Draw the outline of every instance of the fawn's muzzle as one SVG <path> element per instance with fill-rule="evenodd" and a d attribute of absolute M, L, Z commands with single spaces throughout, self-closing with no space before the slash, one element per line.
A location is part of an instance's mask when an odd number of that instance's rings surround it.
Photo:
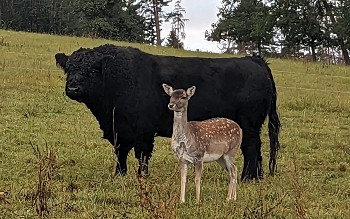
<path fill-rule="evenodd" d="M 168 106 L 169 109 L 171 110 L 175 109 L 176 105 L 177 104 L 171 103 L 169 103 Z"/>

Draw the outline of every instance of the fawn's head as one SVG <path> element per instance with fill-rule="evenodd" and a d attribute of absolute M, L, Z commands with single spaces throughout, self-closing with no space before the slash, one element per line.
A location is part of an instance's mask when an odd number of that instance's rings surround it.
<path fill-rule="evenodd" d="M 168 107 L 170 110 L 178 112 L 182 112 L 187 110 L 188 102 L 188 101 L 193 95 L 195 93 L 196 87 L 194 86 L 191 87 L 186 90 L 181 89 L 177 89 L 175 90 L 170 86 L 166 84 L 162 84 L 164 91 L 171 97 L 169 102 Z"/>

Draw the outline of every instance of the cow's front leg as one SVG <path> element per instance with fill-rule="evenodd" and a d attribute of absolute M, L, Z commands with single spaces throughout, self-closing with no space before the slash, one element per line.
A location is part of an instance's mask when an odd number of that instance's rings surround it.
<path fill-rule="evenodd" d="M 117 157 L 117 161 L 115 173 L 117 175 L 125 176 L 127 173 L 127 158 L 128 154 L 132 147 L 131 145 L 125 145 L 121 144 L 118 148 L 115 149 L 115 153 Z"/>
<path fill-rule="evenodd" d="M 150 157 L 151 156 L 144 156 L 143 153 L 139 159 L 138 157 L 139 162 L 138 173 L 139 176 L 148 176 L 148 165 Z"/>
<path fill-rule="evenodd" d="M 135 156 L 138 161 L 139 161 L 138 174 L 140 176 L 148 176 L 149 172 L 148 167 L 149 161 L 151 157 L 153 151 L 154 145 L 153 143 L 154 141 L 153 137 L 151 141 L 150 139 L 147 143 L 144 142 L 140 143 L 134 148 L 135 152 Z"/>

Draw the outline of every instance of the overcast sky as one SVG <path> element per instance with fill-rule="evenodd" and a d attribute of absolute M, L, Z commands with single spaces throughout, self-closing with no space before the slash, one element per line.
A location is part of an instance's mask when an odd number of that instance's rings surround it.
<path fill-rule="evenodd" d="M 221 0 L 182 0 L 181 5 L 186 11 L 185 18 L 190 20 L 186 22 L 185 27 L 186 39 L 185 37 L 184 43 L 185 49 L 190 50 L 195 50 L 199 49 L 200 51 L 221 52 L 218 48 L 216 43 L 205 40 L 205 31 L 211 29 L 211 24 L 216 23 L 218 19 L 217 14 L 219 11 L 218 9 L 221 5 Z M 170 29 L 170 25 L 166 23 L 162 27 L 162 38 L 166 38 L 168 36 Z M 173 6 L 165 8 L 165 10 L 172 10 Z"/>

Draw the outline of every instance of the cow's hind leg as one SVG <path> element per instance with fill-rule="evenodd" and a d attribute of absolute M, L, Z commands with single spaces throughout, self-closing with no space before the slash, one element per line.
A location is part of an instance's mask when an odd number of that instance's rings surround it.
<path fill-rule="evenodd" d="M 243 130 L 243 139 L 241 147 L 244 158 L 244 165 L 242 173 L 241 178 L 242 181 L 246 180 L 257 179 L 262 179 L 263 177 L 262 161 L 261 150 L 261 142 L 259 134 L 259 131 L 251 131 L 247 130 L 246 133 L 244 129 Z"/>

